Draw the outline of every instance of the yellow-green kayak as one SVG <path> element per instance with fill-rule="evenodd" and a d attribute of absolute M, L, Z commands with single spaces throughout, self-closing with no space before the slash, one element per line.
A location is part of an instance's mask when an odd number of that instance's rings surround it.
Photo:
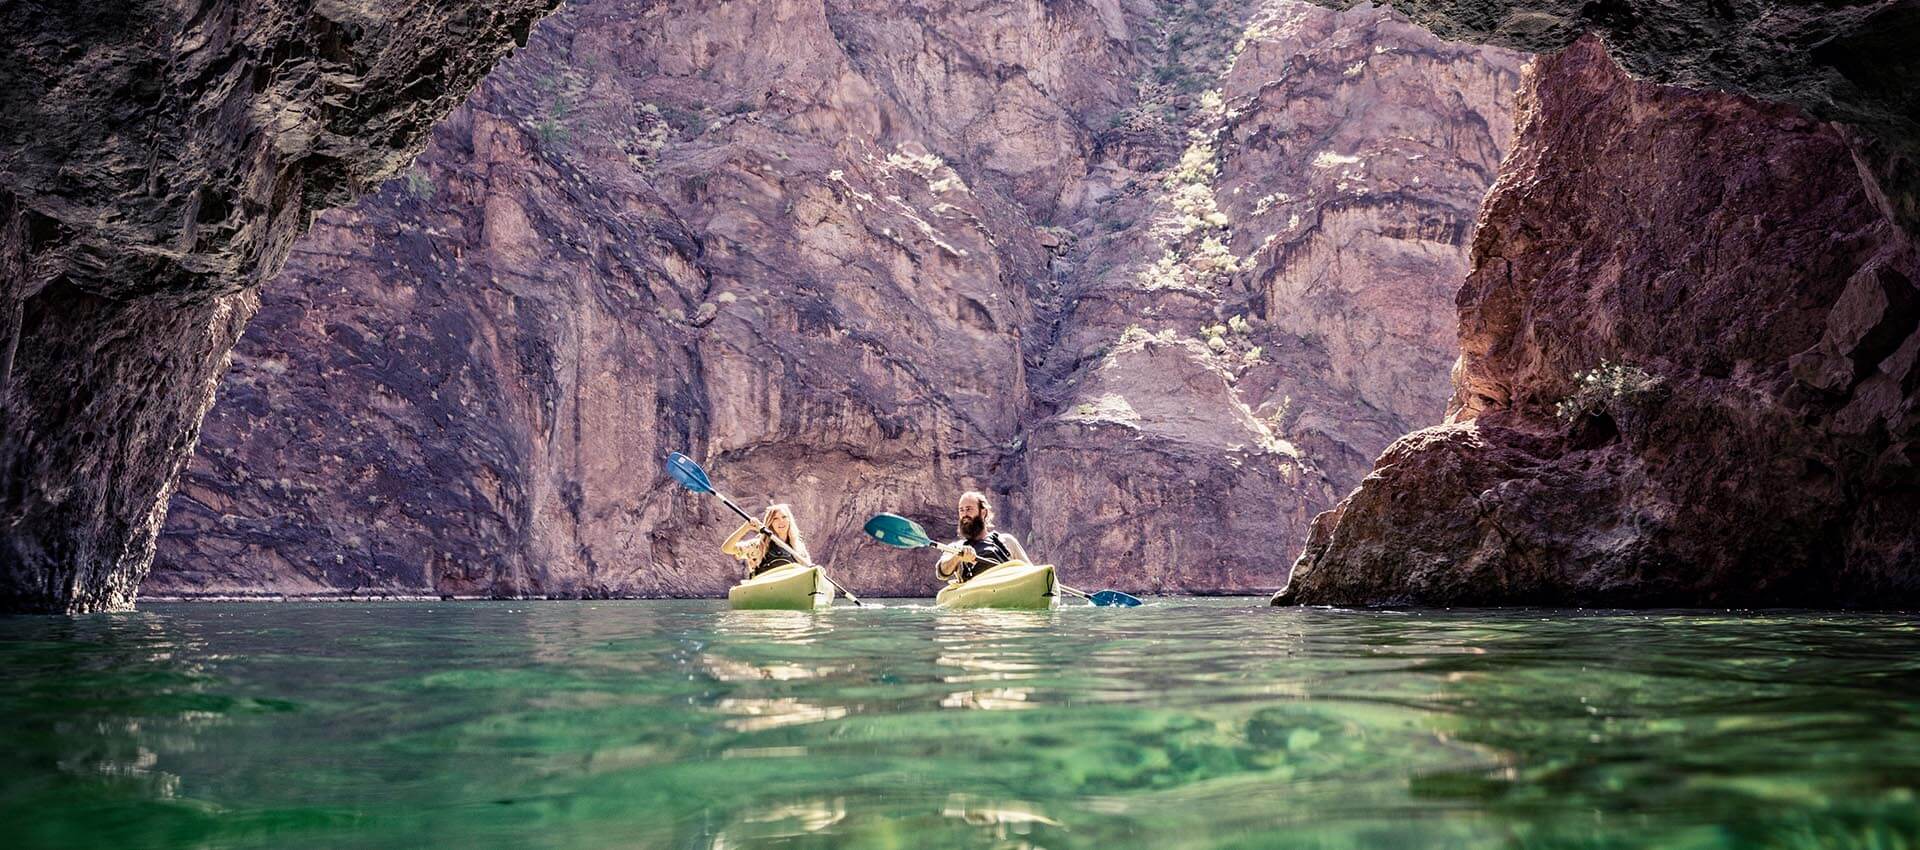
<path fill-rule="evenodd" d="M 1037 565 L 1015 560 L 990 568 L 964 583 L 950 584 L 939 592 L 936 599 L 937 606 L 947 608 L 984 608 L 1047 609 L 1055 606 L 1058 594 L 1054 565 Z"/>
<path fill-rule="evenodd" d="M 730 589 L 728 596 L 731 607 L 735 609 L 760 609 L 807 610 L 831 606 L 836 590 L 823 576 L 819 567 L 796 564 L 788 564 L 767 571 L 741 582 Z"/>

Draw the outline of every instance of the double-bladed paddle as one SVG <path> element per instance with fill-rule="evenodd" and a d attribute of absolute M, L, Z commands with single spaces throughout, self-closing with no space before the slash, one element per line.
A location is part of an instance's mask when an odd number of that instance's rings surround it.
<path fill-rule="evenodd" d="M 809 567 L 818 567 L 794 551 L 787 543 L 771 532 L 756 518 L 750 515 L 714 488 L 708 475 L 700 465 L 685 455 L 678 452 L 672 452 L 667 456 L 666 465 L 668 474 L 692 492 L 712 494 L 734 512 L 766 533 L 767 539 L 797 561 Z M 857 606 L 864 606 L 858 598 L 832 578 L 822 569 L 820 575 Z"/>
<path fill-rule="evenodd" d="M 937 542 L 929 537 L 921 526 L 907 518 L 891 513 L 874 515 L 864 526 L 864 531 L 875 540 L 886 545 L 904 549 L 935 548 L 953 554 L 959 554 L 960 547 Z M 1134 607 L 1142 604 L 1141 600 L 1129 594 L 1113 590 L 1104 590 L 1090 594 L 1062 585 L 1057 585 L 1063 590 L 1086 599 L 1092 604 L 1098 606 Z"/>

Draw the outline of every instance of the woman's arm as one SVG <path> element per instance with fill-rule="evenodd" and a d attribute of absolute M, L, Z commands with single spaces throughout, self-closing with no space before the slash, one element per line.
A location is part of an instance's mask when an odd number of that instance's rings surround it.
<path fill-rule="evenodd" d="M 755 523 L 748 521 L 741 524 L 726 540 L 721 546 L 723 554 L 745 560 L 749 557 L 749 553 L 744 551 L 744 547 L 738 546 L 746 535 L 757 527 Z"/>

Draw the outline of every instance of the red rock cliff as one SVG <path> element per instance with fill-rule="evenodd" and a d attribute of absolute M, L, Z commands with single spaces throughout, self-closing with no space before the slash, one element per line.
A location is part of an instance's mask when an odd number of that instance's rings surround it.
<path fill-rule="evenodd" d="M 1002 522 L 1084 582 L 1150 590 L 1249 590 L 1277 587 L 1312 515 L 1332 503 L 1396 434 L 1438 418 L 1446 398 L 1451 290 L 1466 266 L 1467 224 L 1506 142 L 1519 59 L 1504 51 L 1447 46 L 1379 9 L 1337 13 L 1301 4 L 996 3 L 973 6 L 787 0 L 769 4 L 570 3 L 446 125 L 408 175 L 358 207 L 326 215 L 264 298 L 175 501 L 149 592 L 426 592 L 468 594 L 714 594 L 735 574 L 714 548 L 734 520 L 665 479 L 659 461 L 669 449 L 692 452 L 740 502 L 792 501 L 814 547 L 858 592 L 922 594 L 934 588 L 929 563 L 867 543 L 857 529 L 874 511 L 903 511 L 945 533 L 958 492 L 976 486 L 1002 495 Z"/>
<path fill-rule="evenodd" d="M 1851 135 L 1793 108 L 1630 81 L 1591 39 L 1534 64 L 1523 97 L 1518 141 L 1482 211 L 1471 273 L 1459 295 L 1462 349 L 1450 424 L 1408 435 L 1387 451 L 1357 491 L 1319 519 L 1280 602 L 1347 604 L 1470 604 L 1897 606 L 1920 600 L 1919 459 L 1920 259 Z"/>

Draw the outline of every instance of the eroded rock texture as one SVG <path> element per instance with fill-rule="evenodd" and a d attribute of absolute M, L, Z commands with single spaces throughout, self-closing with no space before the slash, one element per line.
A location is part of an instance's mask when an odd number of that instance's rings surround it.
<path fill-rule="evenodd" d="M 1796 105 L 1815 117 L 1844 122 L 1868 137 L 1856 150 L 1883 189 L 1894 220 L 1910 233 L 1920 232 L 1920 68 L 1913 45 L 1920 44 L 1920 0 L 1872 0 L 1832 3 L 1791 3 L 1774 0 L 1717 0 L 1695 3 L 1666 0 L 1384 0 L 1442 37 L 1536 52 L 1556 52 L 1587 32 L 1600 36 L 1615 59 L 1636 78 L 1671 85 L 1743 94 L 1763 101 Z"/>
<path fill-rule="evenodd" d="M 1467 225 L 1506 145 L 1519 59 L 1503 51 L 1447 46 L 1385 11 L 1332 12 L 1298 3 L 915 3 L 788 0 L 768 3 L 569 3 L 450 120 L 409 173 L 354 208 L 325 215 L 266 295 L 180 489 L 148 591 L 163 593 L 715 594 L 736 576 L 714 546 L 735 521 L 710 500 L 684 493 L 660 472 L 666 451 L 690 451 L 740 502 L 792 501 L 819 554 L 859 593 L 928 594 L 931 563 L 866 542 L 858 528 L 874 511 L 902 511 L 944 534 L 958 492 L 974 486 L 1001 495 L 1002 521 L 1081 583 L 1145 590 L 1244 590 L 1277 586 L 1311 516 L 1352 486 L 1392 437 L 1439 417 L 1447 395 L 1452 290 L 1466 267 Z"/>
<path fill-rule="evenodd" d="M 1500 45 L 1533 53 L 1558 51 L 1589 32 L 1600 36 L 1617 62 L 1633 76 L 1657 83 L 1743 94 L 1764 101 L 1792 104 L 1820 117 L 1891 130 L 1920 121 L 1920 94 L 1912 86 L 1914 71 L 1909 47 L 1920 37 L 1920 4 L 1907 0 L 1799 4 L 1738 0 L 1694 4 L 1641 0 L 1385 0 L 1417 23 L 1450 40 Z"/>
<path fill-rule="evenodd" d="M 228 351 L 254 307 L 253 287 L 273 276 L 314 211 L 341 203 L 392 174 L 422 147 L 430 130 L 555 0 L 393 6 L 392 4 L 248 2 L 75 4 L 23 2 L 0 7 L 0 274 L 5 280 L 0 329 L 0 610 L 83 611 L 128 607 L 149 562 L 169 491 L 189 455 Z"/>
<path fill-rule="evenodd" d="M 1455 343 L 1449 303 L 1465 265 L 1469 223 L 1507 145 L 1520 59 L 1504 51 L 1449 45 L 1377 8 L 1330 14 L 1305 4 L 1277 3 L 1252 8 L 1221 71 L 1218 106 L 1197 97 L 1187 134 L 1160 185 L 1104 200 L 1064 260 L 1064 303 L 1042 371 L 1072 369 L 1064 379 L 1040 382 L 1041 409 L 1054 411 L 1032 428 L 1025 459 L 1035 529 L 1102 564 L 1100 578 L 1149 591 L 1243 592 L 1280 582 L 1313 513 L 1353 486 L 1391 439 L 1442 416 Z M 1139 134 L 1129 119 L 1106 138 L 1124 162 Z"/>
<path fill-rule="evenodd" d="M 1904 606 L 1920 598 L 1919 456 L 1920 257 L 1879 187 L 1858 137 L 1791 107 L 1629 81 L 1591 40 L 1534 65 L 1522 103 L 1519 140 L 1482 212 L 1470 276 L 1459 297 L 1463 354 L 1451 424 L 1411 434 L 1392 446 L 1354 495 L 1319 519 L 1281 603 Z"/>

